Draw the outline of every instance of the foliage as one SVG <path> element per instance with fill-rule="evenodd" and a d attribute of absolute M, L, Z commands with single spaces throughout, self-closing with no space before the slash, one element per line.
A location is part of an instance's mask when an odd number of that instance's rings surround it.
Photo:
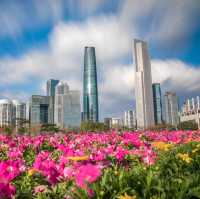
<path fill-rule="evenodd" d="M 98 132 L 100 131 L 105 132 L 109 130 L 109 126 L 108 128 L 104 123 L 100 123 L 96 122 L 97 123 L 93 122 L 82 122 L 81 125 L 80 130 L 83 131 Z"/>
<path fill-rule="evenodd" d="M 10 137 L 6 135 L 0 135 L 0 181 L 0 198 L 33 199 L 55 199 L 59 198 L 72 199 L 88 199 L 90 198 L 97 199 L 200 199 L 200 131 L 164 131 L 160 132 L 149 131 L 145 132 L 106 132 L 95 133 L 87 132 L 80 134 L 70 133 L 66 135 L 62 134 L 30 136 L 24 135 Z"/>
<path fill-rule="evenodd" d="M 43 124 L 41 127 L 41 131 L 44 132 L 58 132 L 59 130 L 59 128 L 54 124 Z"/>
<path fill-rule="evenodd" d="M 178 129 L 183 130 L 197 130 L 198 128 L 198 124 L 196 122 L 192 121 L 186 121 L 184 122 L 180 122 L 179 126 L 178 124 Z"/>

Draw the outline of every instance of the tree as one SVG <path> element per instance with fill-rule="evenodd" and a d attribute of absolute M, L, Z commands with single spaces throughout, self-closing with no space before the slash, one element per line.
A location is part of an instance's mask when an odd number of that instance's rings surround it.
<path fill-rule="evenodd" d="M 42 124 L 41 129 L 41 131 L 46 132 L 58 132 L 59 130 L 59 128 L 55 125 L 57 124 Z"/>
<path fill-rule="evenodd" d="M 90 122 L 82 122 L 81 125 L 80 130 L 83 131 L 93 131 L 91 132 L 98 131 L 107 131 L 110 129 L 103 123 L 94 122 L 88 121 Z"/>
<path fill-rule="evenodd" d="M 178 129 L 183 130 L 198 130 L 198 124 L 194 121 L 183 121 L 185 122 L 180 122 L 179 126 L 178 124 Z"/>

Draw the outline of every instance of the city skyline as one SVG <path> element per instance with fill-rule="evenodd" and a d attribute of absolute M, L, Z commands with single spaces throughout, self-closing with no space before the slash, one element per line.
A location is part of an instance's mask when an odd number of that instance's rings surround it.
<path fill-rule="evenodd" d="M 198 20 L 199 15 L 200 2 L 196 0 L 189 1 L 185 0 L 181 1 L 177 0 L 164 2 L 154 0 L 146 1 L 140 7 L 140 2 L 136 0 L 112 1 L 98 0 L 90 1 L 84 6 L 83 1 L 79 0 L 78 3 L 67 1 L 58 1 L 55 3 L 48 1 L 43 2 L 42 6 L 36 1 L 29 0 L 22 4 L 18 1 L 13 0 L 12 3 L 5 1 L 0 2 L 1 19 L 0 24 L 2 28 L 0 31 L 0 73 L 4 74 L 0 80 L 0 98 L 15 98 L 25 101 L 33 94 L 45 95 L 46 80 L 53 78 L 66 80 L 72 88 L 82 90 L 82 86 L 83 50 L 84 46 L 95 46 L 99 71 L 99 82 L 100 121 L 105 117 L 113 116 L 118 117 L 122 114 L 124 110 L 134 109 L 134 72 L 133 61 L 131 57 L 132 52 L 131 47 L 133 38 L 138 38 L 147 41 L 150 47 L 149 52 L 152 58 L 151 62 L 152 68 L 152 76 L 153 82 L 160 82 L 163 93 L 168 90 L 176 91 L 182 102 L 186 98 L 198 95 L 200 88 L 199 79 L 200 71 L 199 67 L 200 59 L 198 54 L 200 47 L 200 28 Z"/>

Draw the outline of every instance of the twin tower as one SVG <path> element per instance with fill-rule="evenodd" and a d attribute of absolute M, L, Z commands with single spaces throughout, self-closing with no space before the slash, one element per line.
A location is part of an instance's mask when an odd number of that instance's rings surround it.
<path fill-rule="evenodd" d="M 151 68 L 150 59 L 148 53 L 147 43 L 143 41 L 135 39 L 134 42 L 134 53 L 136 69 L 135 78 L 135 89 L 136 107 L 136 111 L 137 127 L 143 129 L 144 129 L 155 125 L 154 116 L 154 111 L 153 98 L 152 85 Z M 84 72 L 83 95 L 83 117 L 82 115 L 84 121 L 91 121 L 98 122 L 99 118 L 98 99 L 97 73 L 96 68 L 96 62 L 95 47 L 85 47 L 84 58 Z"/>

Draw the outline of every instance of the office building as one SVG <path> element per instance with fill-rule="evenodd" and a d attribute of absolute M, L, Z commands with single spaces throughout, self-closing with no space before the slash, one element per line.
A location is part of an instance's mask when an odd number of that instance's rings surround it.
<path fill-rule="evenodd" d="M 13 119 L 12 112 L 13 106 L 12 101 L 11 101 L 7 99 L 0 99 L 0 127 L 6 126 L 10 126 L 13 125 Z"/>
<path fill-rule="evenodd" d="M 151 67 L 150 60 L 148 53 L 147 43 L 143 41 L 135 39 L 134 42 L 135 67 L 136 71 L 135 80 L 135 92 L 136 106 L 136 110 L 137 128 L 140 129 L 145 129 L 151 127 L 155 125 L 154 116 L 153 98 L 152 87 Z"/>
<path fill-rule="evenodd" d="M 63 82 L 58 82 L 60 83 L 56 86 L 55 103 L 55 107 L 54 120 L 56 125 L 62 128 L 79 127 L 81 122 L 81 117 L 80 98 L 80 92 L 75 90 L 70 90 L 68 84 Z"/>
<path fill-rule="evenodd" d="M 99 117 L 98 102 L 98 93 L 97 78 L 96 63 L 95 48 L 93 47 L 85 47 L 84 58 L 84 65 L 83 92 L 83 117 L 84 121 L 89 121 L 98 122 Z"/>
<path fill-rule="evenodd" d="M 198 124 L 198 128 L 200 129 L 200 99 L 198 95 L 196 98 L 187 99 L 184 103 L 181 110 L 180 115 L 180 122 L 190 121 L 194 122 Z"/>
<path fill-rule="evenodd" d="M 162 124 L 163 121 L 162 116 L 162 101 L 161 92 L 161 88 L 159 83 L 154 83 L 153 85 L 152 83 L 153 97 L 154 110 L 154 114 L 155 124 L 157 124 L 155 125 Z"/>
<path fill-rule="evenodd" d="M 118 128 L 122 127 L 122 120 L 119 118 L 112 118 L 112 128 Z"/>
<path fill-rule="evenodd" d="M 124 112 L 124 116 L 123 123 L 124 121 L 124 126 L 130 129 L 132 129 L 136 127 L 136 121 L 135 114 L 133 110 L 128 110 L 130 111 L 126 111 Z"/>
<path fill-rule="evenodd" d="M 15 126 L 18 127 L 26 120 L 26 104 L 21 102 L 17 100 L 12 100 L 13 108 L 13 121 Z"/>
<path fill-rule="evenodd" d="M 51 79 L 47 81 L 47 96 L 55 96 L 55 89 L 57 85 L 59 82 L 59 80 L 57 80 Z"/>
<path fill-rule="evenodd" d="M 112 128 L 112 118 L 104 118 L 104 123 L 108 128 Z"/>
<path fill-rule="evenodd" d="M 164 96 L 165 110 L 165 119 L 167 124 L 170 124 L 174 126 L 177 126 L 179 122 L 178 105 L 178 99 L 175 92 L 166 92 Z"/>
<path fill-rule="evenodd" d="M 51 105 L 53 109 L 52 114 L 52 123 L 54 123 L 54 115 L 55 109 L 54 111 L 55 97 L 55 89 L 57 85 L 59 82 L 59 80 L 58 80 L 51 79 L 47 81 L 47 96 L 51 96 L 52 98 L 52 105 Z"/>
<path fill-rule="evenodd" d="M 29 103 L 30 117 L 30 121 L 31 125 L 33 125 L 48 124 L 46 123 L 52 124 L 53 122 L 53 102 L 53 98 L 50 96 L 32 95 L 32 96 Z"/>

